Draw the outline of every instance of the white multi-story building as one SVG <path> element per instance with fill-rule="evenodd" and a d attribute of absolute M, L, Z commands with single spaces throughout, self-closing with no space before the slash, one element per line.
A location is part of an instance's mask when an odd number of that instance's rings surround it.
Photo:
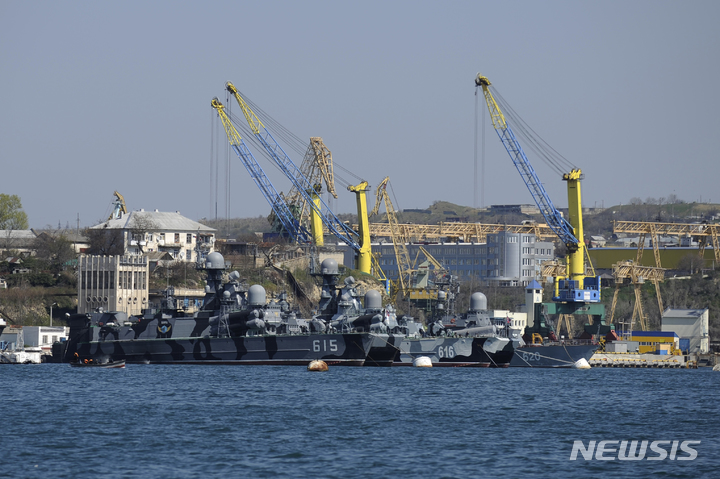
<path fill-rule="evenodd" d="M 143 211 L 143 209 L 125 214 L 120 214 L 120 218 L 112 218 L 90 229 L 121 230 L 125 255 L 141 255 L 157 252 L 166 252 L 175 260 L 190 262 L 196 262 L 202 259 L 214 250 L 215 236 L 215 229 L 189 219 L 176 212 Z"/>

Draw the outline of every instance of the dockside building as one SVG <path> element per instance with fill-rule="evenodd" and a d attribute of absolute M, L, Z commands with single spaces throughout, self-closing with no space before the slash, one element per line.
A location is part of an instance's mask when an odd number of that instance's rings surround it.
<path fill-rule="evenodd" d="M 411 262 L 418 258 L 418 263 L 424 261 L 425 257 L 420 250 L 420 246 L 427 250 L 432 256 L 461 281 L 474 281 L 481 285 L 510 286 L 526 286 L 532 281 L 540 278 L 542 263 L 554 259 L 555 250 L 553 242 L 537 241 L 535 234 L 500 232 L 487 235 L 486 243 L 441 242 L 435 243 L 406 243 Z M 398 279 L 398 269 L 393 242 L 372 243 L 373 253 L 377 255 L 380 267 L 389 279 Z M 351 267 L 354 263 L 354 250 L 344 247 L 345 257 L 344 264 Z"/>

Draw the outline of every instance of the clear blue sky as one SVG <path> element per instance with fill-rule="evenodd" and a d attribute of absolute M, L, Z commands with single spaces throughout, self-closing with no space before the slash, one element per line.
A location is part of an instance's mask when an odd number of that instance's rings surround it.
<path fill-rule="evenodd" d="M 177 211 L 194 220 L 214 216 L 214 195 L 220 197 L 218 216 L 247 217 L 269 214 L 269 207 L 237 159 L 232 156 L 230 208 L 225 212 L 224 181 L 214 190 L 210 165 L 213 151 L 211 98 L 225 96 L 224 85 L 228 80 L 298 137 L 322 136 L 337 163 L 374 185 L 389 175 L 398 208 L 424 208 L 438 199 L 469 206 L 474 205 L 475 125 L 475 76 L 480 71 L 534 130 L 567 159 L 584 171 L 583 193 L 585 206 L 608 206 L 639 198 L 676 196 L 686 201 L 719 202 L 720 96 L 715 85 L 720 77 L 719 1 L 402 1 L 125 1 L 121 2 L 0 0 L 0 192 L 19 195 L 32 227 L 94 224 L 110 214 L 115 189 L 124 195 L 129 209 Z M 485 138 L 485 178 L 478 178 L 483 204 L 532 203 L 532 198 L 488 122 Z M 567 206 L 565 184 L 553 171 L 530 159 L 557 207 Z M 334 206 L 337 213 L 355 212 L 354 196 L 341 188 Z M 286 192 L 290 185 L 274 168 L 265 167 L 277 189 Z"/>

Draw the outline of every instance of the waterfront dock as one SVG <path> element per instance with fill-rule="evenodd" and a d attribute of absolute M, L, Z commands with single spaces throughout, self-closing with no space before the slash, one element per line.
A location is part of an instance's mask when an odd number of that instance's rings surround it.
<path fill-rule="evenodd" d="M 615 353 L 602 352 L 593 354 L 589 362 L 592 367 L 627 368 L 688 368 L 697 367 L 697 362 L 693 361 L 688 361 L 686 356 L 680 355 L 667 355 L 631 353 Z"/>

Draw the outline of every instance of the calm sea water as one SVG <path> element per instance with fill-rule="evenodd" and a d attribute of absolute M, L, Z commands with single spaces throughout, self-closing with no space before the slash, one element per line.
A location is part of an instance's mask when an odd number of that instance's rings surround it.
<path fill-rule="evenodd" d="M 690 370 L 606 369 L 576 370 L 425 368 L 332 368 L 326 373 L 308 372 L 304 367 L 132 365 L 123 370 L 76 369 L 64 364 L 0 366 L 1 425 L 0 477 L 31 478 L 177 478 L 290 477 L 364 478 L 519 477 L 525 478 L 596 477 L 610 478 L 627 477 L 720 478 L 720 373 L 706 369 Z M 626 440 L 698 440 L 696 460 L 623 461 L 569 460 L 574 441 Z"/>

